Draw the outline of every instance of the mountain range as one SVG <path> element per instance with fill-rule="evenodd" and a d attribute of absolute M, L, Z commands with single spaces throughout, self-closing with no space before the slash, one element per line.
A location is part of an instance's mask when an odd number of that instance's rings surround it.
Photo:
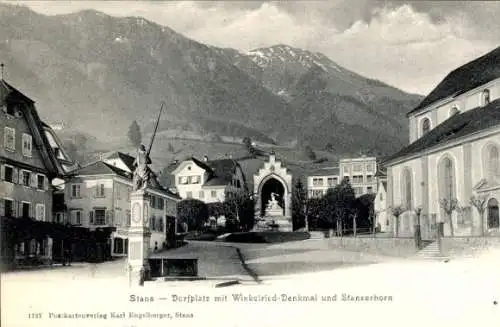
<path fill-rule="evenodd" d="M 219 142 L 225 137 L 236 139 L 247 136 L 261 142 L 302 146 L 306 145 L 339 153 L 363 152 L 369 154 L 385 154 L 393 152 L 407 142 L 408 131 L 406 114 L 422 100 L 421 95 L 409 94 L 379 81 L 361 76 L 337 64 L 325 55 L 284 45 L 255 49 L 246 53 L 229 48 L 220 48 L 196 42 L 168 28 L 139 17 L 114 17 L 92 10 L 63 15 L 47 16 L 36 13 L 25 6 L 0 4 L 0 61 L 5 63 L 6 73 L 5 79 L 35 101 L 42 118 L 50 124 L 64 123 L 64 129 L 93 135 L 100 140 L 126 140 L 127 129 L 133 120 L 137 120 L 144 131 L 150 131 L 162 101 L 166 108 L 159 127 L 160 132 L 177 132 L 179 136 L 188 133 Z"/>

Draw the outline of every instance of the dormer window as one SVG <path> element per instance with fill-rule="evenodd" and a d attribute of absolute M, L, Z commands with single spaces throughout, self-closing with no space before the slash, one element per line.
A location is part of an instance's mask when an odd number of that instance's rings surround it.
<path fill-rule="evenodd" d="M 422 136 L 429 132 L 431 128 L 431 123 L 429 118 L 424 118 L 422 122 Z"/>
<path fill-rule="evenodd" d="M 459 110 L 458 107 L 459 106 L 453 106 L 450 111 L 450 115 L 449 116 L 451 117 L 461 112 Z"/>
<path fill-rule="evenodd" d="M 482 102 L 483 106 L 488 105 L 490 102 L 490 91 L 489 89 L 485 89 L 482 93 Z"/>

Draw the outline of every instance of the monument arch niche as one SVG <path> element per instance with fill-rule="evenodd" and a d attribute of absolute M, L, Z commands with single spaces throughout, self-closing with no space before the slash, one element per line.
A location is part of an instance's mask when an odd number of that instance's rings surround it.
<path fill-rule="evenodd" d="M 263 167 L 254 175 L 254 193 L 256 197 L 256 206 L 255 211 L 258 216 L 257 219 L 256 229 L 268 229 L 277 226 L 278 230 L 285 231 L 292 231 L 291 207 L 292 197 L 292 174 L 283 166 L 281 162 L 276 160 L 274 153 L 269 156 L 268 161 L 264 163 Z"/>

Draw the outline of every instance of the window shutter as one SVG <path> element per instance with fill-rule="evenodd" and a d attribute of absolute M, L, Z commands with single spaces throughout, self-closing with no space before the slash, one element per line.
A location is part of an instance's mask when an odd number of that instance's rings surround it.
<path fill-rule="evenodd" d="M 99 184 L 96 184 L 95 188 L 94 189 L 94 197 L 98 197 L 98 190 Z"/>
<path fill-rule="evenodd" d="M 4 165 L 0 165 L 0 180 L 4 180 L 5 178 L 5 167 Z"/>
<path fill-rule="evenodd" d="M 13 182 L 14 184 L 18 184 L 19 182 L 19 170 L 17 168 L 13 168 Z"/>
<path fill-rule="evenodd" d="M 0 199 L 0 217 L 3 217 L 5 214 L 4 203 L 4 199 Z"/>
<path fill-rule="evenodd" d="M 18 201 L 14 200 L 12 202 L 12 215 L 13 217 L 17 217 L 18 207 Z"/>
<path fill-rule="evenodd" d="M 49 189 L 49 181 L 47 177 L 48 176 L 44 176 L 43 183 L 43 187 L 45 191 L 48 191 Z"/>
<path fill-rule="evenodd" d="M 91 211 L 89 213 L 89 223 L 92 224 L 94 223 L 94 213 L 95 212 Z"/>
<path fill-rule="evenodd" d="M 33 173 L 34 174 L 31 174 L 30 186 L 34 188 L 37 188 L 37 175 Z"/>

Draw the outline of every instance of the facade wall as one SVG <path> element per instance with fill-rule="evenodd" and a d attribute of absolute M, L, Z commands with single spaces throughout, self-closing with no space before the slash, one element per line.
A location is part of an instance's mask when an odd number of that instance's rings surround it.
<path fill-rule="evenodd" d="M 332 189 L 340 183 L 340 178 L 338 174 L 334 175 L 330 174 L 323 175 L 316 175 L 307 177 L 307 182 L 308 198 L 316 198 L 324 196 L 327 193 L 328 189 Z"/>
<path fill-rule="evenodd" d="M 33 137 L 29 126 L 23 115 L 11 115 L 0 109 L 0 215 L 5 214 L 6 208 L 12 205 L 14 216 L 22 216 L 23 203 L 30 203 L 30 217 L 47 221 L 52 221 L 52 191 L 50 188 L 50 181 L 47 176 L 47 172 L 41 155 L 38 149 L 42 147 L 42 144 L 37 144 Z M 23 151 L 23 138 L 31 139 L 29 147 L 30 151 Z M 14 136 L 13 148 L 10 147 L 9 140 L 6 139 L 12 131 Z M 30 174 L 26 186 L 23 180 L 23 171 Z M 8 180 L 6 173 L 7 170 L 10 176 L 11 168 L 13 178 Z M 43 183 L 38 186 L 38 177 L 43 178 Z M 38 218 L 36 206 L 43 205 L 43 209 L 38 209 Z"/>
<path fill-rule="evenodd" d="M 390 176 L 388 180 L 392 189 L 392 195 L 389 206 L 405 205 L 402 175 L 405 168 L 411 170 L 412 194 L 411 209 L 422 207 L 421 224 L 425 226 L 423 233 L 432 233 L 431 225 L 437 222 L 444 222 L 444 235 L 451 235 L 451 230 L 446 216 L 439 203 L 442 196 L 440 192 L 440 182 L 439 165 L 443 158 L 449 158 L 453 161 L 455 189 L 458 205 L 464 209 L 461 213 L 455 211 L 452 215 L 455 236 L 476 235 L 480 233 L 479 227 L 481 222 L 478 212 L 469 203 L 471 197 L 474 193 L 473 186 L 478 184 L 482 179 L 486 178 L 484 149 L 487 145 L 496 144 L 500 150 L 500 131 L 495 134 L 482 137 L 472 141 L 463 143 L 428 154 L 422 154 L 420 157 L 390 166 Z M 409 210 L 400 217 L 399 236 L 409 236 L 413 234 L 413 226 L 416 222 L 416 214 Z M 498 199 L 500 195 L 500 189 L 493 189 L 488 192 L 489 196 Z M 391 216 L 391 231 L 396 232 L 395 219 Z M 482 218 L 485 222 L 487 214 Z"/>
<path fill-rule="evenodd" d="M 490 102 L 500 98 L 500 78 L 499 78 L 477 88 L 469 91 L 454 98 L 438 102 L 428 107 L 409 117 L 410 131 L 410 144 L 423 135 L 422 126 L 424 118 L 430 119 L 431 123 L 431 129 L 442 123 L 450 117 L 451 110 L 455 107 L 461 112 L 467 111 L 475 108 L 484 105 L 483 98 L 483 91 L 487 88 L 490 92 Z"/>
<path fill-rule="evenodd" d="M 355 191 L 356 196 L 358 196 L 369 193 L 377 193 L 377 180 L 375 176 L 377 169 L 377 165 L 376 158 L 372 157 L 361 157 L 359 158 L 341 159 L 339 165 L 341 178 L 349 177 L 351 184 Z"/>
<path fill-rule="evenodd" d="M 126 244 L 119 246 L 124 250 L 119 250 L 115 249 L 115 237 L 125 241 L 128 237 L 128 231 L 131 223 L 130 194 L 132 190 L 132 181 L 116 176 L 81 176 L 72 178 L 66 182 L 65 191 L 66 202 L 71 220 L 71 224 L 78 224 L 72 211 L 81 211 L 81 217 L 80 225 L 84 227 L 116 227 L 116 231 L 112 233 L 111 237 L 112 241 L 112 251 L 113 255 L 126 255 Z M 151 230 L 150 249 L 157 247 L 161 249 L 166 239 L 167 215 L 177 217 L 177 201 L 158 191 L 152 190 L 148 190 L 150 197 L 149 220 Z M 95 219 L 95 209 L 104 209 L 106 218 L 105 224 L 98 224 Z M 73 185 L 80 185 L 80 196 L 73 196 Z M 97 185 L 104 185 L 104 194 L 96 194 Z M 91 212 L 93 212 L 93 223 L 91 223 Z"/>
<path fill-rule="evenodd" d="M 389 228 L 389 217 L 387 213 L 387 193 L 383 185 L 379 182 L 378 190 L 376 196 L 374 200 L 374 210 L 376 215 L 377 221 L 377 228 L 382 232 L 387 232 Z"/>

